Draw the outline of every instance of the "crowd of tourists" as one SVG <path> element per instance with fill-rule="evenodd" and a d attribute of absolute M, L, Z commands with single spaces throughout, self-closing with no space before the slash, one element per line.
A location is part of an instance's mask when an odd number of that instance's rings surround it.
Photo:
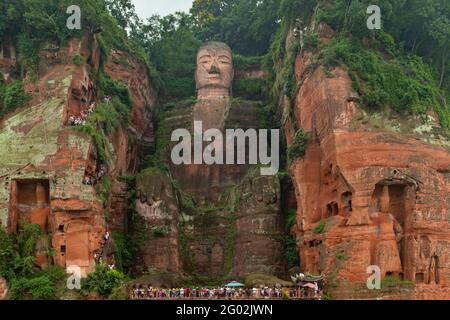
<path fill-rule="evenodd" d="M 155 299 L 234 299 L 238 300 L 247 299 L 287 299 L 316 298 L 317 300 L 320 296 L 318 291 L 308 293 L 305 291 L 294 289 L 284 289 L 273 287 L 252 288 L 248 289 L 240 288 L 228 288 L 224 287 L 220 288 L 175 288 L 169 289 L 157 288 L 150 285 L 133 285 L 129 291 L 129 296 L 132 300 Z"/>
<path fill-rule="evenodd" d="M 69 125 L 74 126 L 85 125 L 88 118 L 95 110 L 95 103 L 92 103 L 88 109 L 88 110 L 82 110 L 78 116 L 72 115 L 69 118 Z"/>
<path fill-rule="evenodd" d="M 82 182 L 86 185 L 96 185 L 100 180 L 106 173 L 106 169 L 105 166 L 101 165 L 99 170 L 95 173 L 94 174 L 90 174 L 86 172 Z"/>

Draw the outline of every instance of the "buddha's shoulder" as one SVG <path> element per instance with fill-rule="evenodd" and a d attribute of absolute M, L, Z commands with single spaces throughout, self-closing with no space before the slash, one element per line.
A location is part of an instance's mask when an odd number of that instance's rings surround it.
<path fill-rule="evenodd" d="M 193 108 L 195 104 L 195 99 L 188 99 L 174 102 L 169 102 L 163 105 L 160 109 L 158 117 L 160 121 L 163 125 L 167 125 L 174 126 L 182 124 L 189 122 L 192 116 Z"/>
<path fill-rule="evenodd" d="M 224 101 L 223 109 L 229 107 L 229 112 L 226 113 L 226 120 L 225 118 L 226 127 L 253 128 L 259 128 L 263 117 L 263 104 L 259 101 L 240 99 L 242 98 L 233 98 L 228 101 Z M 202 108 L 199 104 L 213 105 L 211 101 L 203 100 L 198 101 L 192 98 L 180 101 L 166 103 L 160 110 L 159 118 L 163 126 L 172 127 L 184 127 L 191 122 L 195 106 Z M 214 101 L 214 106 L 217 107 L 217 101 Z"/>
<path fill-rule="evenodd" d="M 232 98 L 230 105 L 230 110 L 226 122 L 226 127 L 253 128 L 258 128 L 260 125 L 263 118 L 263 106 L 260 101 L 256 101 L 248 100 L 237 98 Z"/>

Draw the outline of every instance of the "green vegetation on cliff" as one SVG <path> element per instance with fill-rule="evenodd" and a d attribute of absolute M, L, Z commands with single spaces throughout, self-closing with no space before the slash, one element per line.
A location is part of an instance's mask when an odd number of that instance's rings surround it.
<path fill-rule="evenodd" d="M 282 239 L 285 247 L 285 254 L 288 268 L 298 266 L 300 261 L 299 260 L 299 254 L 298 250 L 296 237 L 291 233 L 291 228 L 296 224 L 297 214 L 297 210 L 293 209 L 290 209 L 285 211 L 285 234 Z"/>
<path fill-rule="evenodd" d="M 371 111 L 383 111 L 386 106 L 401 114 L 408 114 L 425 115 L 428 110 L 433 110 L 437 112 L 444 126 L 450 127 L 450 114 L 447 107 L 443 103 L 438 86 L 431 69 L 419 56 L 403 54 L 397 51 L 393 43 L 385 44 L 373 44 L 381 46 L 377 51 L 364 46 L 362 42 L 348 37 L 339 36 L 323 48 L 323 64 L 328 67 L 343 65 L 348 68 L 353 82 L 354 88 L 362 98 L 362 106 Z M 389 40 L 393 41 L 387 34 L 383 34 Z"/>
<path fill-rule="evenodd" d="M 120 126 L 127 127 L 131 119 L 131 112 L 132 102 L 128 88 L 100 72 L 100 92 L 99 97 L 104 101 L 99 103 L 85 124 L 77 128 L 79 130 L 92 138 L 96 145 L 99 159 L 102 164 L 109 164 L 112 156 L 110 150 L 108 137 L 117 131 Z"/>
<path fill-rule="evenodd" d="M 295 133 L 293 142 L 288 148 L 288 158 L 291 162 L 297 159 L 298 158 L 302 158 L 305 154 L 307 145 L 309 138 L 309 134 L 302 129 L 300 129 Z"/>
<path fill-rule="evenodd" d="M 128 89 L 126 85 L 120 83 L 112 79 L 102 71 L 99 76 L 99 85 L 102 92 L 102 96 L 113 97 L 118 98 L 122 104 L 131 108 L 132 104 L 132 100 Z"/>
<path fill-rule="evenodd" d="M 429 110 L 435 110 L 445 128 L 450 126 L 448 101 L 450 89 L 448 55 L 450 44 L 449 1 L 441 0 L 415 1 L 384 0 L 377 4 L 381 7 L 383 22 L 382 30 L 369 30 L 366 25 L 367 16 L 366 9 L 371 3 L 367 0 L 338 1 L 334 2 L 318 0 L 299 0 L 265 1 L 261 3 L 255 0 L 224 1 L 196 0 L 189 14 L 181 13 L 164 17 L 155 16 L 140 26 L 133 35 L 142 45 L 155 63 L 164 80 L 165 97 L 186 97 L 194 94 L 195 90 L 192 74 L 195 68 L 195 53 L 199 43 L 209 40 L 223 41 L 229 44 L 235 53 L 235 68 L 254 64 L 261 58 L 242 55 L 265 55 L 264 64 L 269 72 L 269 82 L 273 99 L 277 99 L 283 93 L 292 99 L 298 90 L 293 72 L 295 58 L 299 50 L 299 43 L 295 42 L 286 46 L 286 40 L 293 26 L 309 28 L 304 37 L 304 50 L 319 50 L 320 59 L 313 67 L 325 64 L 327 75 L 331 66 L 342 65 L 348 68 L 356 89 L 361 96 L 363 107 L 372 111 L 383 110 L 387 107 L 401 114 L 424 115 Z M 236 95 L 251 98 L 265 95 L 263 81 L 236 80 L 233 90 Z M 315 33 L 310 31 L 313 24 L 316 30 L 320 22 L 325 22 L 337 32 L 335 39 L 330 44 L 320 44 Z"/>
<path fill-rule="evenodd" d="M 298 46 L 290 44 L 286 47 L 286 40 L 290 29 L 308 27 L 304 40 L 303 50 L 314 50 L 319 59 L 312 64 L 311 71 L 321 65 L 325 66 L 326 75 L 332 76 L 328 68 L 339 65 L 347 68 L 353 81 L 354 87 L 361 97 L 363 107 L 369 111 L 385 112 L 388 108 L 403 116 L 414 115 L 425 116 L 429 110 L 434 110 L 438 115 L 443 127 L 450 128 L 450 114 L 448 100 L 450 93 L 450 68 L 448 62 L 448 48 L 450 48 L 450 5 L 448 1 L 440 0 L 416 1 L 383 0 L 376 4 L 381 8 L 383 25 L 381 30 L 369 30 L 365 24 L 369 16 L 365 11 L 372 2 L 365 0 L 337 1 L 333 2 L 317 0 L 282 0 L 280 8 L 281 25 L 271 47 L 266 63 L 270 73 L 270 80 L 274 99 L 283 92 L 291 99 L 296 91 L 293 66 L 293 59 L 298 52 Z M 336 34 L 331 43 L 318 43 L 311 26 L 317 29 L 322 21 L 333 28 Z"/>
<path fill-rule="evenodd" d="M 162 95 L 167 98 L 183 98 L 191 96 L 195 93 L 195 85 L 194 74 L 196 59 L 196 54 L 201 42 L 194 34 L 192 30 L 193 26 L 193 20 L 187 15 L 182 13 L 165 17 L 155 16 L 148 20 L 148 24 L 144 25 L 138 37 L 158 70 L 161 74 L 163 85 Z"/>
<path fill-rule="evenodd" d="M 28 100 L 28 96 L 24 91 L 21 81 L 15 81 L 9 84 L 4 83 L 2 75 L 0 73 L 0 118 L 5 114 L 13 110 L 18 107 L 24 106 Z"/>
<path fill-rule="evenodd" d="M 22 221 L 17 234 L 7 235 L 5 231 L 0 228 L 0 276 L 6 279 L 10 285 L 10 290 L 8 298 L 13 299 L 54 299 L 57 295 L 58 284 L 65 278 L 65 273 L 64 269 L 54 266 L 50 266 L 42 270 L 35 267 L 35 255 L 38 242 L 41 235 L 41 231 L 38 225 L 30 224 Z"/>
<path fill-rule="evenodd" d="M 81 37 L 85 31 L 95 32 L 102 54 L 102 66 L 112 48 L 124 50 L 145 64 L 152 79 L 151 85 L 160 90 L 160 101 L 169 102 L 161 115 L 162 119 L 193 105 L 193 100 L 177 104 L 172 101 L 195 96 L 195 55 L 200 43 L 211 40 L 225 41 L 233 48 L 235 67 L 240 71 L 258 69 L 262 64 L 268 74 L 268 79 L 235 79 L 233 90 L 234 95 L 248 99 L 264 99 L 265 126 L 280 129 L 284 120 L 290 119 L 295 133 L 293 144 L 286 150 L 289 161 L 304 156 L 309 135 L 297 126 L 293 106 L 301 81 L 295 77 L 295 60 L 301 49 L 315 53 L 308 73 L 322 67 L 327 77 L 333 77 L 333 67 L 340 66 L 347 70 L 361 99 L 361 106 L 370 112 L 393 112 L 405 118 L 418 115 L 424 118 L 431 109 L 437 113 L 443 127 L 450 128 L 450 77 L 449 51 L 450 47 L 450 2 L 446 0 L 379 0 L 383 22 L 382 30 L 368 30 L 366 26 L 368 0 L 329 1 L 319 0 L 194 0 L 191 13 L 179 13 L 165 17 L 155 16 L 145 22 L 139 21 L 130 0 L 2 0 L 0 4 L 0 37 L 3 43 L 14 43 L 18 53 L 19 69 L 12 71 L 13 78 L 22 78 L 7 84 L 0 78 L 0 116 L 26 104 L 28 98 L 23 89 L 23 84 L 37 79 L 39 68 L 39 52 L 43 49 L 59 49 L 72 38 Z M 41 231 L 34 225 L 22 225 L 18 235 L 8 236 L 0 228 L 0 275 L 8 280 L 12 298 L 50 299 L 57 296 L 56 285 L 65 275 L 59 268 L 36 269 L 34 256 Z M 90 136 L 96 144 L 100 163 L 110 163 L 112 156 L 108 137 L 130 121 L 131 96 L 126 85 L 113 80 L 101 70 L 96 77 L 99 90 L 97 108 L 80 130 Z M 118 269 L 127 273 L 131 272 L 137 251 L 147 241 L 148 227 L 136 212 L 135 177 L 128 177 L 126 232 L 112 233 L 117 247 L 116 260 Z M 85 291 L 107 296 L 119 289 L 125 279 L 123 273 L 100 267 L 82 283 Z M 233 268 L 233 249 L 236 233 L 234 209 L 238 206 L 241 194 L 235 194 L 228 222 L 230 226 L 224 240 L 224 278 Z M 169 142 L 170 128 L 159 126 L 157 134 L 157 150 L 149 162 L 153 170 L 168 170 L 164 160 Z M 199 210 L 192 197 L 178 188 L 183 213 L 201 212 L 206 225 L 215 221 L 208 214 L 223 208 L 215 205 Z M 66 9 L 71 5 L 80 5 L 82 12 L 82 30 L 68 30 Z M 191 269 L 192 254 L 189 250 L 189 235 L 181 234 L 180 239 L 182 255 L 197 284 L 205 280 Z M 298 254 L 294 237 L 284 238 L 289 266 L 298 264 Z M 321 42 L 316 33 L 321 22 L 330 26 L 337 33 L 330 42 Z M 104 177 L 99 186 L 101 199 L 107 203 L 112 183 Z M 307 28 L 302 49 L 299 39 L 290 37 L 294 28 Z M 293 226 L 296 211 L 286 212 L 286 230 Z M 283 95 L 288 99 L 288 113 L 282 116 L 279 107 Z M 326 221 L 319 221 L 312 232 L 320 235 L 326 228 Z M 153 237 L 166 236 L 168 229 L 152 228 Z M 76 67 L 87 63 L 78 54 L 71 61 Z M 347 260 L 346 251 L 337 251 L 336 260 Z M 112 62 L 127 65 L 129 61 L 119 60 Z"/>
<path fill-rule="evenodd" d="M 107 297 L 112 294 L 114 289 L 121 286 L 126 280 L 126 276 L 121 272 L 117 270 L 111 270 L 107 267 L 103 265 L 96 266 L 95 271 L 91 273 L 85 278 L 81 282 L 82 290 L 85 294 L 89 294 L 96 293 L 104 297 Z"/>
<path fill-rule="evenodd" d="M 325 229 L 326 225 L 326 221 L 325 220 L 321 220 L 313 229 L 313 233 L 317 234 L 321 234 Z"/>
<path fill-rule="evenodd" d="M 130 53 L 146 65 L 152 78 L 155 89 L 159 89 L 160 83 L 159 76 L 141 46 L 132 38 L 128 37 L 126 28 L 132 24 L 136 28 L 137 21 L 133 18 L 132 7 L 130 1 L 98 0 L 4 0 L 0 4 L 0 39 L 6 39 L 15 44 L 18 53 L 22 76 L 32 81 L 37 79 L 39 59 L 39 51 L 43 49 L 63 47 L 71 38 L 80 38 L 85 31 L 98 32 L 96 36 L 102 50 L 103 57 L 107 55 L 113 47 Z M 67 28 L 67 20 L 71 14 L 67 14 L 67 8 L 74 5 L 79 6 L 81 11 L 81 30 Z M 128 19 L 128 24 L 123 22 Z"/>

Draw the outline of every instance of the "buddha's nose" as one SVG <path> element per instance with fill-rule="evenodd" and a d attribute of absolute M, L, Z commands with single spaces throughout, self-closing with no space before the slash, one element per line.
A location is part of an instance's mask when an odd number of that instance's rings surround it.
<path fill-rule="evenodd" d="M 210 70 L 208 72 L 211 74 L 220 74 L 220 70 L 215 62 L 211 65 L 211 66 Z"/>

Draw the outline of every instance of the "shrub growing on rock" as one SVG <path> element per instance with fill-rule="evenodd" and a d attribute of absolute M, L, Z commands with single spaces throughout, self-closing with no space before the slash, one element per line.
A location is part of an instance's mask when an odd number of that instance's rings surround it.
<path fill-rule="evenodd" d="M 4 85 L 0 82 L 0 117 L 6 113 L 12 111 L 18 107 L 25 105 L 28 100 L 28 95 L 24 92 L 21 81 L 15 81 L 8 85 Z"/>
<path fill-rule="evenodd" d="M 318 234 L 322 233 L 324 230 L 326 225 L 326 221 L 325 220 L 321 220 L 317 226 L 313 229 L 313 233 Z"/>
<path fill-rule="evenodd" d="M 298 158 L 302 158 L 305 154 L 306 149 L 309 138 L 309 134 L 302 129 L 299 129 L 296 133 L 294 137 L 294 140 L 291 146 L 288 147 L 288 155 L 289 161 L 292 161 Z"/>
<path fill-rule="evenodd" d="M 106 266 L 102 265 L 98 265 L 94 272 L 90 273 L 84 280 L 83 278 L 81 283 L 82 287 L 82 290 L 89 293 L 97 293 L 104 297 L 108 296 L 112 293 L 114 289 L 122 285 L 126 279 L 125 275 L 121 272 L 117 270 L 109 270 Z"/>

